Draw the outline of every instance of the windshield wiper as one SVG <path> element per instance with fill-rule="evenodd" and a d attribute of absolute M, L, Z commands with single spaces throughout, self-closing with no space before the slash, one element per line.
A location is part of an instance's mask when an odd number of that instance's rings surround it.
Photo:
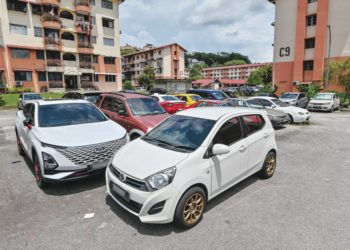
<path fill-rule="evenodd" d="M 151 116 L 151 114 L 143 114 L 145 115 L 140 115 L 140 117 L 143 116 Z"/>
<path fill-rule="evenodd" d="M 191 150 L 195 150 L 195 148 L 186 146 L 178 145 L 180 146 L 172 146 L 175 148 L 186 149 Z"/>
<path fill-rule="evenodd" d="M 143 138 L 146 140 L 151 141 L 156 141 L 161 143 L 164 144 L 168 145 L 173 146 L 172 144 L 162 140 L 147 136 Z"/>
<path fill-rule="evenodd" d="M 163 112 L 161 113 L 154 113 L 150 114 L 151 116 L 155 115 L 164 114 L 167 112 Z"/>

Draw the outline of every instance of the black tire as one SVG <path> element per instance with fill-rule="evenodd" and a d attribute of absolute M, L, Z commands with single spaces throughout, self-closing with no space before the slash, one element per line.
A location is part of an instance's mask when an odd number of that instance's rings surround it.
<path fill-rule="evenodd" d="M 294 123 L 294 120 L 292 115 L 288 114 L 288 115 L 290 118 L 290 123 Z"/>
<path fill-rule="evenodd" d="M 332 113 L 334 112 L 334 106 L 332 106 L 329 112 Z"/>
<path fill-rule="evenodd" d="M 26 155 L 25 154 L 25 153 L 20 142 L 17 131 L 16 132 L 17 146 L 18 150 L 18 154 L 22 156 Z"/>
<path fill-rule="evenodd" d="M 175 211 L 174 218 L 174 223 L 178 226 L 184 229 L 188 229 L 193 227 L 197 225 L 200 221 L 203 215 L 204 210 L 206 206 L 206 197 L 205 193 L 203 189 L 199 187 L 193 187 L 184 194 L 179 201 Z M 186 215 L 190 217 L 186 219 Z M 199 207 L 198 204 L 202 204 Z M 184 211 L 188 211 L 187 213 Z M 191 206 L 188 205 L 191 204 Z"/>
<path fill-rule="evenodd" d="M 295 107 L 299 107 L 299 104 L 297 103 L 296 102 Z"/>
<path fill-rule="evenodd" d="M 18 110 L 21 110 L 19 106 L 19 103 L 18 106 Z"/>
<path fill-rule="evenodd" d="M 41 168 L 40 167 L 40 163 L 36 153 L 34 153 L 33 161 L 34 165 L 34 170 L 35 174 L 36 182 L 39 188 L 41 188 L 41 189 L 46 187 L 49 186 L 49 183 L 46 182 L 42 176 Z"/>
<path fill-rule="evenodd" d="M 138 134 L 133 134 L 130 139 L 132 141 L 140 137 L 140 135 Z"/>
<path fill-rule="evenodd" d="M 275 171 L 276 167 L 276 156 L 274 152 L 270 152 L 266 157 L 264 164 L 262 168 L 259 173 L 260 176 L 266 179 L 271 178 L 273 175 Z"/>

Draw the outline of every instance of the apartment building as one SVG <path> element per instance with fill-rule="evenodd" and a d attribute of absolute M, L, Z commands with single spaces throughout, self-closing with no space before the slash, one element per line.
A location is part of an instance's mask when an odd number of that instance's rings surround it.
<path fill-rule="evenodd" d="M 119 5 L 125 1 L 111 0 L 25 0 L 0 0 L 1 4 L 0 16 L 1 20 L 0 31 L 0 69 L 10 89 L 16 86 L 22 88 L 31 88 L 38 92 L 52 91 L 57 92 L 80 89 L 85 90 L 118 90 L 122 88 L 119 35 Z"/>
<path fill-rule="evenodd" d="M 272 25 L 275 27 L 274 48 L 274 83 L 278 84 L 279 88 L 279 92 L 295 91 L 298 84 L 303 85 L 307 85 L 313 82 L 318 85 L 325 84 L 321 82 L 323 70 L 327 67 L 329 44 L 329 30 L 326 26 L 331 25 L 331 35 L 332 40 L 330 57 L 334 60 L 342 60 L 350 56 L 350 16 L 350 0 L 268 0 L 275 5 L 275 21 Z M 340 86 L 329 85 L 330 90 L 344 91 Z"/>
<path fill-rule="evenodd" d="M 186 68 L 185 67 L 185 71 L 184 75 L 185 79 L 188 79 L 190 75 L 190 69 Z"/>
<path fill-rule="evenodd" d="M 266 65 L 267 64 L 273 64 L 271 63 L 257 63 L 255 64 L 240 65 L 232 66 L 228 66 L 212 68 L 205 68 L 201 70 L 201 76 L 206 78 L 207 79 L 222 79 L 239 80 L 243 80 L 245 81 L 251 74 L 253 72 L 261 67 Z"/>
<path fill-rule="evenodd" d="M 154 47 L 150 49 L 137 52 L 129 54 L 123 56 L 122 61 L 122 65 L 123 81 L 128 80 L 132 81 L 133 85 L 138 85 L 137 77 L 141 75 L 146 67 L 150 67 L 155 69 L 156 73 L 156 79 L 184 79 L 185 63 L 184 59 L 186 54 L 184 53 L 188 51 L 176 43 L 172 44 L 158 47 Z"/>

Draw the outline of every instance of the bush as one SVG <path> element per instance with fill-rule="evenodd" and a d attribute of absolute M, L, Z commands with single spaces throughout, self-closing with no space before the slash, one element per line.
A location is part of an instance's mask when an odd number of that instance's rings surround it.
<path fill-rule="evenodd" d="M 272 87 L 269 83 L 268 85 L 264 85 L 264 86 L 260 91 L 260 93 L 273 93 L 273 94 L 277 92 L 278 88 L 278 85 L 275 84 L 273 89 Z"/>
<path fill-rule="evenodd" d="M 350 93 L 345 92 L 333 91 L 335 90 L 330 90 L 327 92 L 332 93 L 336 93 L 340 98 L 341 104 L 345 106 L 349 106 L 350 104 Z"/>
<path fill-rule="evenodd" d="M 123 90 L 136 90 L 135 86 L 132 85 L 131 81 L 125 81 L 123 85 Z"/>

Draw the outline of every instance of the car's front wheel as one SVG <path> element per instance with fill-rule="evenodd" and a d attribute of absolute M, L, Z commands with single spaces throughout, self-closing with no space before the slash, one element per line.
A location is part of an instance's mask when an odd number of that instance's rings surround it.
<path fill-rule="evenodd" d="M 22 156 L 26 154 L 25 153 L 21 145 L 17 131 L 16 130 L 17 145 L 18 150 L 18 154 Z"/>
<path fill-rule="evenodd" d="M 262 168 L 259 173 L 260 176 L 267 179 L 268 178 L 272 177 L 275 171 L 276 167 L 276 155 L 274 152 L 270 152 L 266 157 L 264 164 Z"/>
<path fill-rule="evenodd" d="M 179 202 L 175 211 L 174 219 L 174 223 L 180 227 L 186 229 L 192 228 L 197 225 L 202 217 L 206 204 L 206 197 L 205 193 L 202 188 L 198 187 L 193 187 L 186 192 L 182 197 Z"/>
<path fill-rule="evenodd" d="M 334 106 L 332 106 L 330 110 L 330 113 L 333 113 L 334 111 Z"/>
<path fill-rule="evenodd" d="M 41 188 L 47 187 L 50 184 L 43 179 L 41 169 L 39 160 L 37 155 L 34 152 L 34 159 L 33 157 L 34 163 L 34 168 L 36 181 L 38 186 Z"/>

